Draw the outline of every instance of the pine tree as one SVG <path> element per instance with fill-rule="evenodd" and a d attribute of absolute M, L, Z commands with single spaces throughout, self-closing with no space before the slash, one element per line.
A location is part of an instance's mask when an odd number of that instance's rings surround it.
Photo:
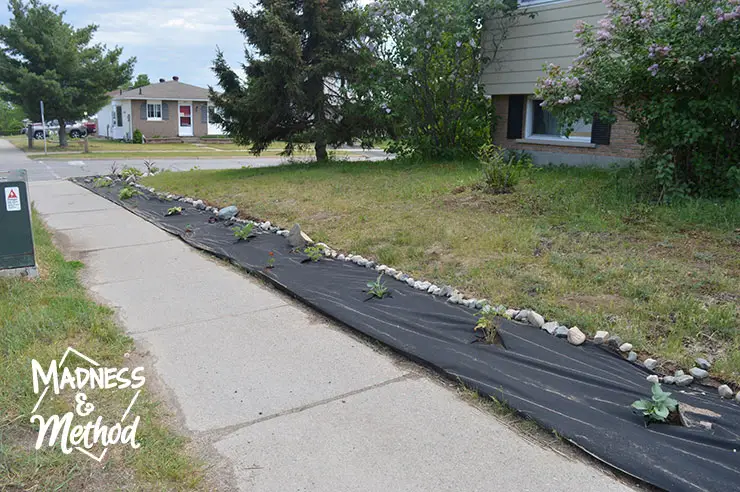
<path fill-rule="evenodd" d="M 260 0 L 252 12 L 236 7 L 231 11 L 237 26 L 245 36 L 249 46 L 244 67 L 247 76 L 244 82 L 229 66 L 220 50 L 213 67 L 223 93 L 211 90 L 211 97 L 217 109 L 216 120 L 237 143 L 252 146 L 252 152 L 259 153 L 276 141 L 286 141 L 285 153 L 290 155 L 297 144 L 315 143 L 316 160 L 327 160 L 327 146 L 348 143 L 357 138 L 366 139 L 373 136 L 375 127 L 371 109 L 372 99 L 366 94 L 360 94 L 352 83 L 358 81 L 371 58 L 369 50 L 361 42 L 362 19 L 359 10 L 347 0 Z"/>
<path fill-rule="evenodd" d="M 119 64 L 122 49 L 107 50 L 103 45 L 90 43 L 98 26 L 92 25 L 77 29 L 64 21 L 64 11 L 36 0 L 25 2 L 18 0 L 10 0 L 9 9 L 12 15 L 9 25 L 0 27 L 0 97 L 18 105 L 32 119 L 40 121 L 40 100 L 44 101 L 47 120 L 56 119 L 60 122 L 59 140 L 61 146 L 66 146 L 65 122 L 81 119 L 85 113 L 94 114 L 108 102 L 107 93 L 131 78 L 135 57 Z"/>

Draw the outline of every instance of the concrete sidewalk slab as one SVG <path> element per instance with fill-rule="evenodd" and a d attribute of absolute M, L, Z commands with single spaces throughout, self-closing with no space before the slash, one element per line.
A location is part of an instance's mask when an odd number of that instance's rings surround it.
<path fill-rule="evenodd" d="M 189 428 L 198 431 L 219 429 L 263 418 L 332 398 L 403 376 L 404 372 L 391 361 L 364 344 L 333 328 L 316 316 L 310 315 L 291 305 L 211 321 L 192 323 L 175 328 L 142 334 L 139 338 L 144 341 L 151 352 L 157 355 L 156 370 L 170 385 L 176 396 Z"/>
<path fill-rule="evenodd" d="M 176 241 L 171 235 L 158 229 L 144 228 L 138 223 L 126 220 L 112 223 L 106 225 L 75 228 L 62 231 L 67 237 L 74 237 L 74 241 L 70 245 L 70 249 L 75 252 L 96 250 L 112 248 L 119 248 L 163 242 Z"/>
<path fill-rule="evenodd" d="M 122 226 L 132 226 L 140 222 L 139 218 L 122 208 L 112 209 L 105 209 L 80 212 L 58 213 L 45 215 L 47 225 L 57 231 L 63 231 L 114 224 Z"/>
<path fill-rule="evenodd" d="M 107 209 L 112 210 L 120 208 L 113 203 L 103 198 L 88 192 L 87 194 L 43 193 L 44 188 L 39 188 L 32 184 L 30 188 L 30 193 L 31 201 L 40 209 L 44 210 L 46 214 L 81 212 L 93 210 L 102 210 Z M 63 182 L 69 186 L 77 186 L 71 183 Z"/>
<path fill-rule="evenodd" d="M 232 460 L 241 490 L 252 492 L 298 490 L 317 492 L 354 491 L 519 491 L 618 491 L 630 490 L 581 462 L 569 462 L 547 450 L 526 441 L 491 417 L 463 402 L 451 392 L 426 378 L 395 382 L 313 408 L 250 425 L 215 443 L 216 449 Z"/>

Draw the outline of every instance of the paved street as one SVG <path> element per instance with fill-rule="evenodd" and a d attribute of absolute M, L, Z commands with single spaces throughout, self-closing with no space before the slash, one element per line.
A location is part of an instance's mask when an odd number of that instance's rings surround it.
<path fill-rule="evenodd" d="M 97 299 L 112 306 L 160 381 L 159 394 L 177 416 L 176 423 L 194 440 L 194 447 L 209 461 L 213 489 L 253 491 L 494 491 L 621 491 L 630 489 L 598 468 L 532 442 L 494 417 L 461 399 L 450 385 L 441 383 L 414 364 L 388 353 L 235 269 L 198 252 L 154 226 L 106 200 L 70 182 L 51 178 L 85 172 L 81 167 L 36 163 L 1 146 L 1 166 L 27 168 L 32 174 L 31 199 L 68 257 L 84 261 L 83 281 Z"/>
<path fill-rule="evenodd" d="M 68 159 L 43 159 L 33 160 L 29 159 L 9 141 L 0 138 L 0 171 L 22 167 L 28 169 L 29 181 L 45 181 L 92 175 L 109 174 L 114 161 L 119 169 L 125 166 L 134 167 L 144 170 L 143 159 L 134 159 L 76 160 L 74 155 L 70 155 Z M 264 167 L 280 165 L 285 162 L 285 158 L 279 157 L 256 157 L 247 156 L 234 158 L 164 158 L 155 160 L 157 167 L 174 171 L 186 171 L 196 167 L 200 169 L 238 169 L 244 167 Z M 359 149 L 352 152 L 348 159 L 353 160 L 372 160 L 383 159 L 388 156 L 383 152 L 376 150 L 363 151 Z"/>

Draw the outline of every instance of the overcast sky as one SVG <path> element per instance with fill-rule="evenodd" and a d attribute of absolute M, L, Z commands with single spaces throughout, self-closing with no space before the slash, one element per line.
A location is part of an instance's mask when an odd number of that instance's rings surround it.
<path fill-rule="evenodd" d="M 222 49 L 232 67 L 238 67 L 244 60 L 244 38 L 236 28 L 229 10 L 236 3 L 244 7 L 252 3 L 247 0 L 58 0 L 46 2 L 58 5 L 67 12 L 64 19 L 76 27 L 81 27 L 88 24 L 97 24 L 99 28 L 95 39 L 112 47 L 116 45 L 124 48 L 123 54 L 125 58 L 133 56 L 137 58 L 134 74 L 146 73 L 154 83 L 160 78 L 170 79 L 177 74 L 182 82 L 200 86 L 215 85 L 216 81 L 210 69 L 217 45 Z M 7 24 L 10 16 L 6 8 L 0 8 L 0 23 Z"/>

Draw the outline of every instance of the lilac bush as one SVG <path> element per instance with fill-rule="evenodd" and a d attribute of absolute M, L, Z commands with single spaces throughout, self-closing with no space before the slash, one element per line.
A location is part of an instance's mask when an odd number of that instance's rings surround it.
<path fill-rule="evenodd" d="M 664 198 L 685 194 L 737 196 L 740 192 L 740 45 L 740 0 L 604 0 L 609 14 L 595 26 L 579 22 L 573 31 L 583 49 L 570 67 L 547 66 L 535 92 L 544 106 L 564 124 L 566 131 L 581 118 L 591 121 L 596 114 L 601 120 L 614 121 L 617 116 L 636 123 L 639 140 L 646 148 L 641 167 Z"/>

